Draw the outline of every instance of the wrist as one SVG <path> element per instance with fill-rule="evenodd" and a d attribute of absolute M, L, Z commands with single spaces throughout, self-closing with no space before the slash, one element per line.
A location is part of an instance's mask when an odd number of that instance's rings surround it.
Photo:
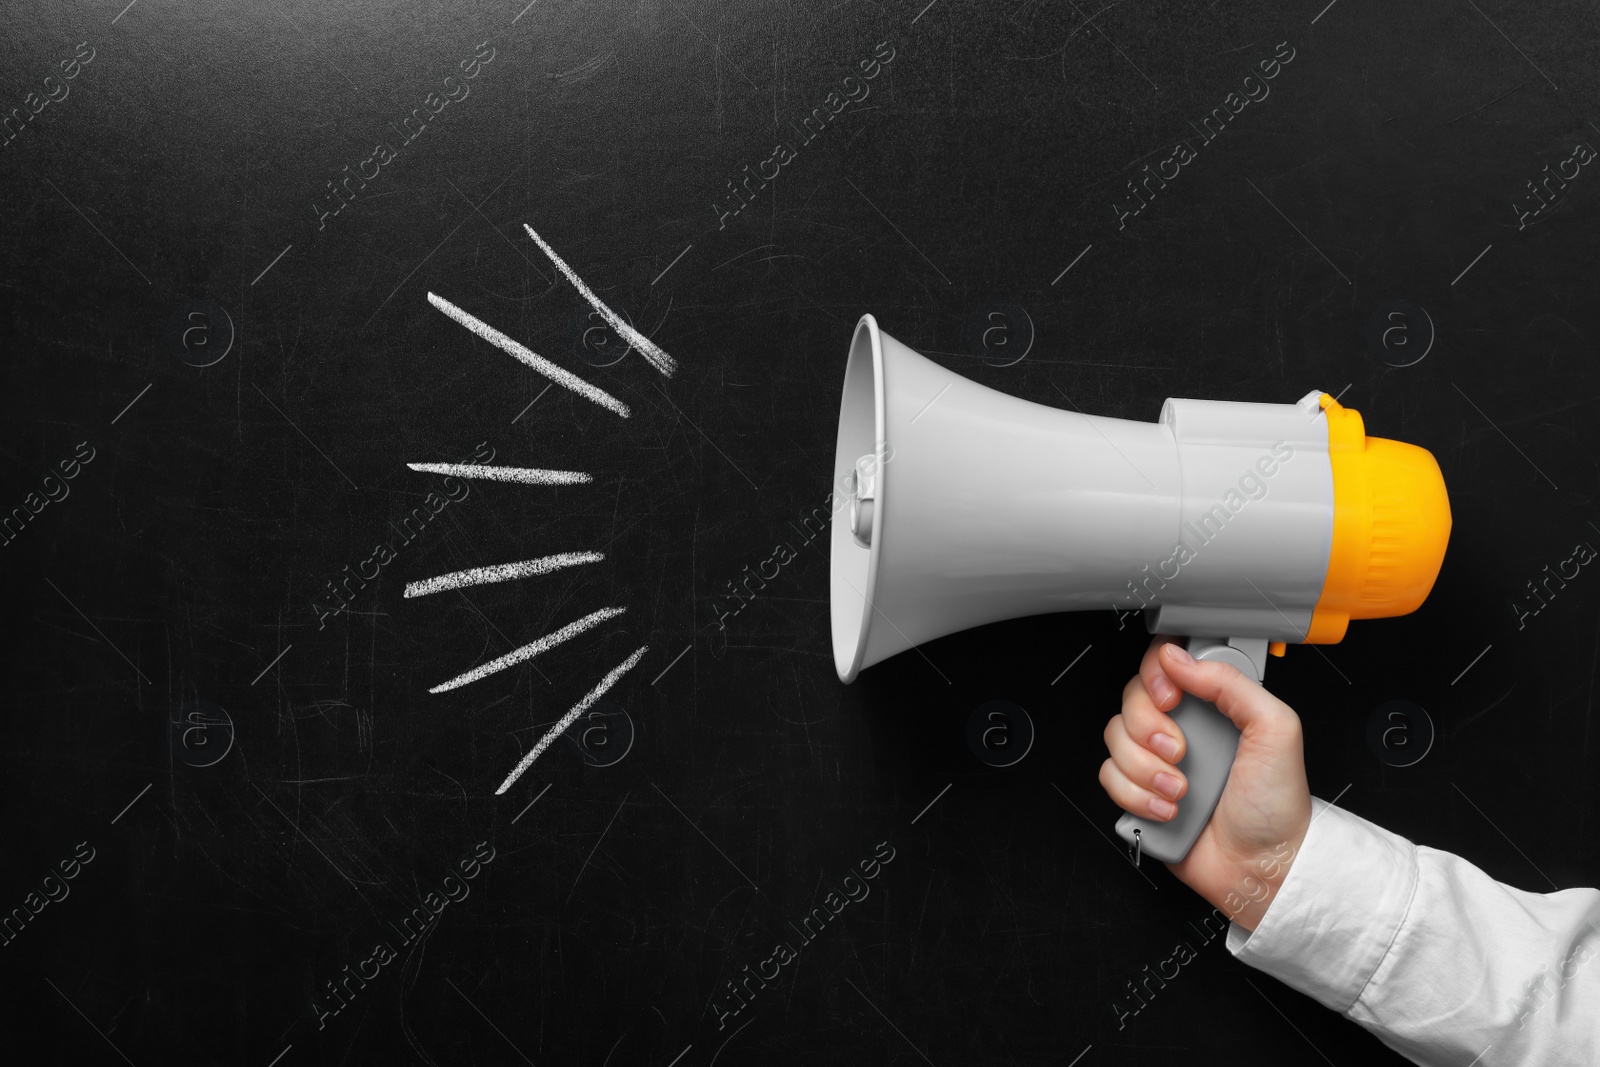
<path fill-rule="evenodd" d="M 1302 824 L 1272 846 L 1232 854 L 1219 866 L 1217 875 L 1204 886 L 1194 886 L 1204 898 L 1242 928 L 1253 932 L 1263 919 L 1282 886 L 1304 841 L 1307 825 Z"/>

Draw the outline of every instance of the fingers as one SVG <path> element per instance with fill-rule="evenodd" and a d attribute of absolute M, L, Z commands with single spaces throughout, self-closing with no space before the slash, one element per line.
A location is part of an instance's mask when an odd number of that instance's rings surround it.
<path fill-rule="evenodd" d="M 1179 701 L 1179 690 L 1163 670 L 1160 653 L 1163 646 L 1182 639 L 1162 634 L 1153 638 L 1142 659 L 1140 666 L 1140 676 L 1153 703 L 1159 710 L 1170 711 Z"/>
<path fill-rule="evenodd" d="M 1243 731 L 1299 729 L 1299 720 L 1293 710 L 1266 690 L 1260 683 L 1245 675 L 1232 665 L 1221 661 L 1196 660 L 1179 644 L 1165 643 L 1158 650 L 1160 666 L 1168 678 L 1183 690 L 1211 703 Z"/>
<path fill-rule="evenodd" d="M 1170 821 L 1176 814 L 1177 808 L 1173 802 L 1150 792 L 1136 785 L 1126 777 L 1111 759 L 1107 759 L 1101 766 L 1099 777 L 1100 784 L 1115 803 L 1129 813 L 1141 817 L 1153 818 L 1161 822 Z"/>
<path fill-rule="evenodd" d="M 1182 759 L 1186 751 L 1186 742 L 1182 731 L 1165 710 L 1160 710 L 1148 692 L 1142 673 L 1129 681 L 1124 690 L 1121 716 L 1125 721 L 1126 731 L 1129 736 L 1167 762 L 1175 764 Z"/>
<path fill-rule="evenodd" d="M 1187 780 L 1178 768 L 1137 742 L 1127 731 L 1125 717 L 1119 715 L 1108 722 L 1104 732 L 1104 738 L 1113 764 L 1131 784 L 1140 788 L 1149 796 L 1157 796 L 1173 802 L 1180 800 L 1187 790 Z"/>

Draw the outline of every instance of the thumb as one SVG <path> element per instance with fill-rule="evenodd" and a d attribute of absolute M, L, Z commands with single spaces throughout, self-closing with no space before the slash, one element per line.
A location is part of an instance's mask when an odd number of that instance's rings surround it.
<path fill-rule="evenodd" d="M 1212 704 L 1243 732 L 1255 729 L 1270 729 L 1299 721 L 1293 710 L 1231 664 L 1218 661 L 1196 660 L 1180 643 L 1168 643 L 1161 648 L 1161 667 L 1180 689 Z"/>

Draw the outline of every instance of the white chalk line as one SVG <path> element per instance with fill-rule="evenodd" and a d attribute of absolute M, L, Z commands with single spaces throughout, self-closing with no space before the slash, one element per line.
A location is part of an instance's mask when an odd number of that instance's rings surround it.
<path fill-rule="evenodd" d="M 644 645 L 631 654 L 623 663 L 613 669 L 548 731 L 523 758 L 496 791 L 496 795 L 504 794 L 547 748 L 585 711 L 610 689 L 621 676 L 638 663 L 650 646 Z"/>
<path fill-rule="evenodd" d="M 460 687 L 527 660 L 589 629 L 600 622 L 623 613 L 625 608 L 604 608 L 583 617 L 514 651 L 483 664 L 429 690 L 429 694 L 436 694 Z"/>
<path fill-rule="evenodd" d="M 592 476 L 584 472 L 471 464 L 435 463 L 407 463 L 410 469 L 421 472 L 476 479 L 527 484 L 557 485 L 570 484 L 586 484 L 592 482 Z"/>
<path fill-rule="evenodd" d="M 604 560 L 603 553 L 590 551 L 571 553 L 562 553 L 525 561 L 474 568 L 448 573 L 406 585 L 403 596 L 409 598 L 476 585 L 496 583 L 541 575 L 558 569 Z"/>
<path fill-rule="evenodd" d="M 430 291 L 427 296 L 429 302 L 449 317 L 481 338 L 501 349 L 554 382 L 625 418 L 630 414 L 628 407 L 612 395 L 538 355 L 498 330 Z"/>
<path fill-rule="evenodd" d="M 604 317 L 616 333 L 638 350 L 654 366 L 663 374 L 670 377 L 676 369 L 676 361 L 656 344 L 641 334 L 610 309 L 529 225 L 525 223 L 524 227 L 530 236 L 594 309 Z"/>

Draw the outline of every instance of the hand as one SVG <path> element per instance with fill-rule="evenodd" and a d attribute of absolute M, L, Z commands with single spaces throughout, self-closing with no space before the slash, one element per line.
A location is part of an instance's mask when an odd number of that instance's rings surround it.
<path fill-rule="evenodd" d="M 1101 767 L 1099 781 L 1116 804 L 1136 816 L 1170 822 L 1188 786 L 1176 765 L 1186 752 L 1183 734 L 1167 713 L 1179 704 L 1181 690 L 1212 703 L 1242 731 L 1236 757 L 1216 810 L 1184 860 L 1168 867 L 1178 878 L 1246 929 L 1254 930 L 1278 890 L 1304 838 L 1312 811 L 1304 766 L 1301 727 L 1296 712 L 1230 664 L 1194 660 L 1174 637 L 1155 636 L 1141 663 L 1140 673 L 1124 688 L 1121 713 L 1108 722 L 1104 734 L 1110 756 Z"/>

